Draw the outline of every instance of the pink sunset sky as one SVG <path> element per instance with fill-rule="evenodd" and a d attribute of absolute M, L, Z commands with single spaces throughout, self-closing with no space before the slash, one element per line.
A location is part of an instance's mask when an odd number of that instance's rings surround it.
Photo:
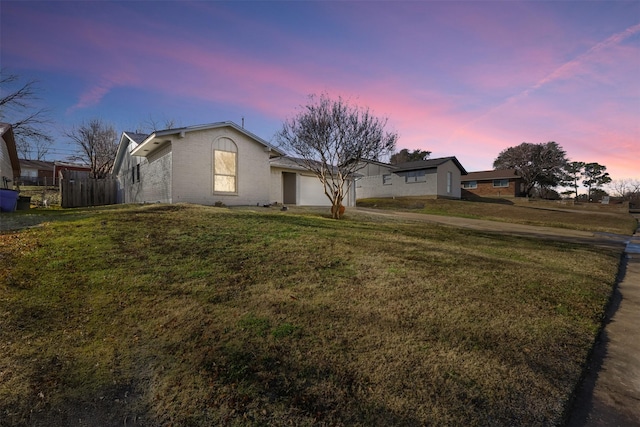
<path fill-rule="evenodd" d="M 49 160 L 63 159 L 73 150 L 61 131 L 98 116 L 120 131 L 141 129 L 151 120 L 162 123 L 170 119 L 181 127 L 230 120 L 240 124 L 244 116 L 245 128 L 270 142 L 284 120 L 294 114 L 309 94 L 325 92 L 370 108 L 376 115 L 388 118 L 388 126 L 399 133 L 398 148 L 432 150 L 432 157 L 456 156 L 468 171 L 488 170 L 500 151 L 523 142 L 540 143 L 555 141 L 564 148 L 570 160 L 603 163 L 613 179 L 640 179 L 640 1 L 543 2 L 471 1 L 250 2 L 157 1 L 71 1 L 21 2 L 3 0 L 0 6 L 0 64 L 5 72 L 40 81 L 42 105 L 51 109 L 56 143 Z"/>

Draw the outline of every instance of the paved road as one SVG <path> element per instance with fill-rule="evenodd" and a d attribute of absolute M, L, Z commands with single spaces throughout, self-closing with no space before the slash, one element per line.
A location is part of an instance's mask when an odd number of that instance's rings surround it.
<path fill-rule="evenodd" d="M 605 327 L 596 344 L 584 382 L 576 397 L 576 404 L 566 427 L 606 427 L 610 426 L 631 427 L 640 426 L 640 228 L 631 240 L 627 243 L 619 280 L 607 318 Z M 640 219 L 640 215 L 635 216 Z"/>
<path fill-rule="evenodd" d="M 436 223 L 488 232 L 503 233 L 548 239 L 561 240 L 614 248 L 625 248 L 617 285 L 605 322 L 605 326 L 597 340 L 584 380 L 576 394 L 574 405 L 566 425 L 568 427 L 640 427 L 640 227 L 633 237 L 604 233 L 599 233 L 504 223 L 500 222 L 402 212 L 391 212 L 359 208 L 359 212 L 375 215 L 392 216 L 413 220 Z M 634 216 L 640 221 L 640 214 Z"/>

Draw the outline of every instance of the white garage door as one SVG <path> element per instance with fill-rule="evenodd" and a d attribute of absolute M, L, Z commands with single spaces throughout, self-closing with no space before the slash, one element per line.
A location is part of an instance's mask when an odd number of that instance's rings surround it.
<path fill-rule="evenodd" d="M 299 200 L 298 205 L 305 206 L 330 206 L 331 204 L 324 192 L 323 185 L 317 177 L 299 175 Z"/>

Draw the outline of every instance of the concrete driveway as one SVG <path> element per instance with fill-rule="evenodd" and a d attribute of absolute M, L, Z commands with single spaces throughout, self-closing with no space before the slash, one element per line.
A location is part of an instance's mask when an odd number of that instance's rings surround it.
<path fill-rule="evenodd" d="M 485 232 L 515 235 L 588 244 L 619 249 L 625 247 L 631 237 L 608 233 L 584 231 L 550 227 L 544 227 L 511 223 L 446 216 L 424 214 L 399 211 L 387 211 L 359 207 L 355 211 L 363 213 L 439 224 L 476 230 Z"/>

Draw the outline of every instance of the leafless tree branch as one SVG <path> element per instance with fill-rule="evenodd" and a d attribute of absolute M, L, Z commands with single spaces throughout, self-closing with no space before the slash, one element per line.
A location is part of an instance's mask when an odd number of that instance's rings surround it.
<path fill-rule="evenodd" d="M 311 95 L 309 102 L 292 118 L 285 121 L 282 128 L 275 137 L 280 147 L 289 154 L 304 168 L 314 173 L 323 184 L 325 194 L 332 203 L 332 211 L 334 218 L 339 218 L 342 201 L 352 185 L 354 174 L 365 165 L 360 160 L 372 160 L 393 152 L 398 134 L 384 130 L 388 120 L 374 117 L 367 108 L 354 106 L 340 98 L 336 100 L 329 98 L 325 93 L 319 96 Z"/>
<path fill-rule="evenodd" d="M 7 89 L 19 81 L 19 76 L 14 74 L 6 74 L 4 70 L 0 70 L 0 87 L 1 91 L 0 100 L 0 119 L 8 121 L 12 124 L 18 151 L 21 157 L 28 159 L 42 160 L 48 152 L 53 140 L 47 128 L 51 121 L 49 117 L 50 110 L 43 108 L 34 107 L 39 99 L 37 95 L 37 81 L 31 80 L 13 90 Z"/>
<path fill-rule="evenodd" d="M 80 125 L 69 130 L 65 131 L 65 136 L 69 138 L 75 146 L 77 150 L 77 154 L 71 157 L 72 160 L 85 162 L 91 166 L 91 177 L 99 179 L 104 178 L 109 174 L 117 153 L 118 143 L 118 136 L 113 126 L 105 124 L 101 119 L 94 118 Z"/>

